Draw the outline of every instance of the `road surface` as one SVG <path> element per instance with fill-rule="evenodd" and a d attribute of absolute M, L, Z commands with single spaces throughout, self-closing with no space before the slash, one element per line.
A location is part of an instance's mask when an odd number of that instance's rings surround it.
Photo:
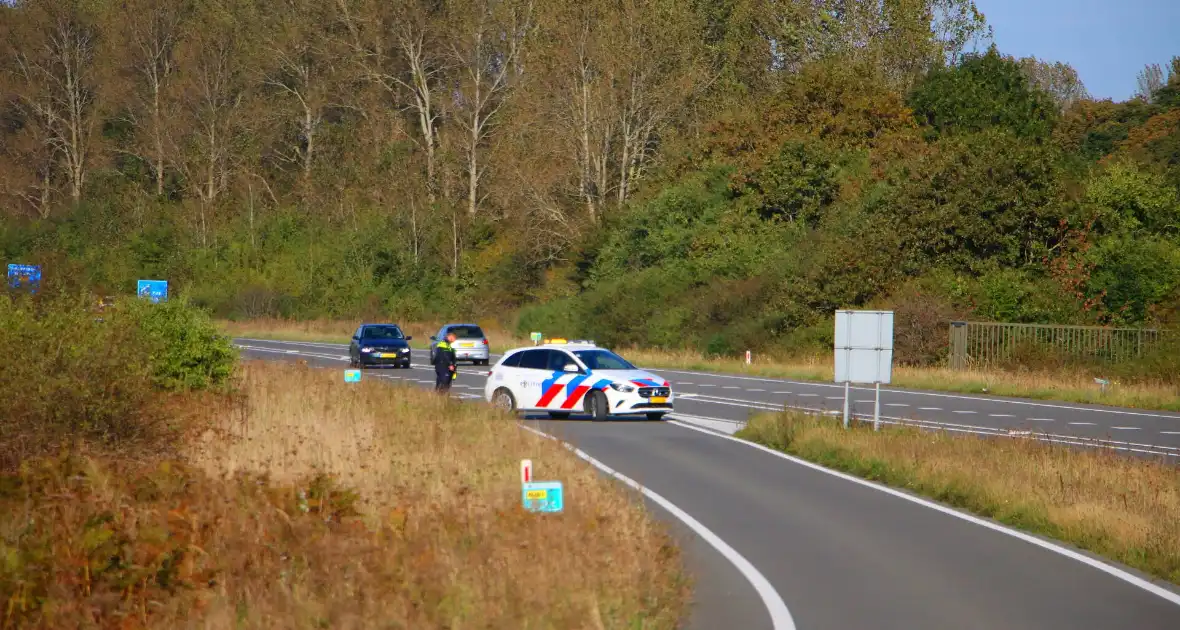
<path fill-rule="evenodd" d="M 1180 593 L 1131 571 L 921 500 L 794 460 L 726 436 L 751 413 L 791 405 L 839 410 L 842 390 L 824 385 L 654 369 L 671 382 L 678 392 L 676 422 L 623 421 L 600 423 L 578 420 L 527 419 L 524 424 L 573 444 L 603 464 L 647 487 L 687 514 L 751 564 L 787 606 L 794 626 L 802 629 L 909 628 L 1098 630 L 1103 628 L 1180 629 Z M 882 402 L 909 407 L 883 407 L 891 418 L 941 423 L 979 432 L 1004 432 L 1038 422 L 1060 423 L 1062 439 L 1097 438 L 1135 422 L 1139 432 L 1159 435 L 1149 441 L 1111 440 L 1127 447 L 1159 453 L 1176 453 L 1180 416 L 1119 410 L 889 390 L 882 392 Z M 690 628 L 791 628 L 782 618 L 772 619 L 764 596 L 732 562 L 683 525 L 675 525 L 697 583 Z M 346 367 L 346 346 L 238 339 L 248 358 L 301 358 L 316 366 Z M 368 370 L 366 376 L 430 386 L 434 378 L 419 350 L 415 370 Z M 486 368 L 462 366 L 452 395 L 481 400 Z"/>

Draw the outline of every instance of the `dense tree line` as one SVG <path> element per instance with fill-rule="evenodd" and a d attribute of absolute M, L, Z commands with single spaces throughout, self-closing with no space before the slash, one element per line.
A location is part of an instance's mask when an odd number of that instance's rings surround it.
<path fill-rule="evenodd" d="M 224 316 L 435 317 L 467 311 L 506 313 L 524 305 L 524 323 L 592 329 L 613 340 L 721 347 L 743 335 L 760 345 L 804 343 L 830 308 L 904 299 L 935 318 L 966 313 L 999 319 L 1141 323 L 1167 317 L 1180 271 L 1175 243 L 1180 72 L 1148 68 L 1143 97 L 1124 103 L 1091 100 L 1071 67 L 966 51 L 989 35 L 971 0 L 921 0 L 781 2 L 770 0 L 355 0 L 259 2 L 255 0 L 20 0 L 0 5 L 0 244 L 8 261 L 35 261 L 106 292 L 124 292 L 139 277 L 162 277 Z"/>

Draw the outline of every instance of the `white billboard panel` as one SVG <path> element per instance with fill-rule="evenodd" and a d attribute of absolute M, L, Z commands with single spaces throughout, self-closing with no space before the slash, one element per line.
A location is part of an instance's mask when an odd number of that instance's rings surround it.
<path fill-rule="evenodd" d="M 835 381 L 863 384 L 881 383 L 890 384 L 893 347 L 893 311 L 862 311 L 840 310 L 835 313 Z"/>

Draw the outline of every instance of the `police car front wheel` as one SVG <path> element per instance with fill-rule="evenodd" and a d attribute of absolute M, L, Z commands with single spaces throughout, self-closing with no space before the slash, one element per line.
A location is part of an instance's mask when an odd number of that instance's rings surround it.
<path fill-rule="evenodd" d="M 594 391 L 586 396 L 585 409 L 586 413 L 590 415 L 594 421 L 603 421 L 607 419 L 609 415 L 609 403 L 605 394 L 600 391 Z"/>

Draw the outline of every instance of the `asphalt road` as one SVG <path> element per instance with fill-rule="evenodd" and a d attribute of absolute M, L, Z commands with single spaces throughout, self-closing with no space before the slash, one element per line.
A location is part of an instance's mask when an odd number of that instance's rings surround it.
<path fill-rule="evenodd" d="M 678 396 L 676 422 L 625 421 L 601 423 L 528 419 L 525 424 L 571 443 L 604 464 L 662 496 L 750 562 L 789 609 L 795 626 L 802 629 L 905 628 L 1105 629 L 1180 629 L 1180 594 L 1131 571 L 903 494 L 853 479 L 727 437 L 752 412 L 778 409 L 785 404 L 831 411 L 842 407 L 842 387 L 653 369 L 672 382 Z M 997 435 L 1051 422 L 1063 440 L 1102 438 L 1124 448 L 1179 454 L 1180 415 L 890 390 L 882 390 L 882 413 L 895 421 L 914 421 Z M 698 584 L 691 628 L 785 628 L 782 617 L 773 623 L 766 602 L 747 575 L 683 525 L 676 525 Z M 266 359 L 299 358 L 320 366 L 345 367 L 347 350 L 339 345 L 237 340 L 247 356 Z M 416 352 L 416 369 L 368 371 L 365 376 L 426 385 L 434 383 L 423 352 Z M 463 366 L 452 395 L 465 399 L 481 399 L 486 368 Z M 1114 431 L 1137 431 L 1141 441 L 1111 439 Z M 855 390 L 854 400 L 871 400 L 871 392 Z"/>

